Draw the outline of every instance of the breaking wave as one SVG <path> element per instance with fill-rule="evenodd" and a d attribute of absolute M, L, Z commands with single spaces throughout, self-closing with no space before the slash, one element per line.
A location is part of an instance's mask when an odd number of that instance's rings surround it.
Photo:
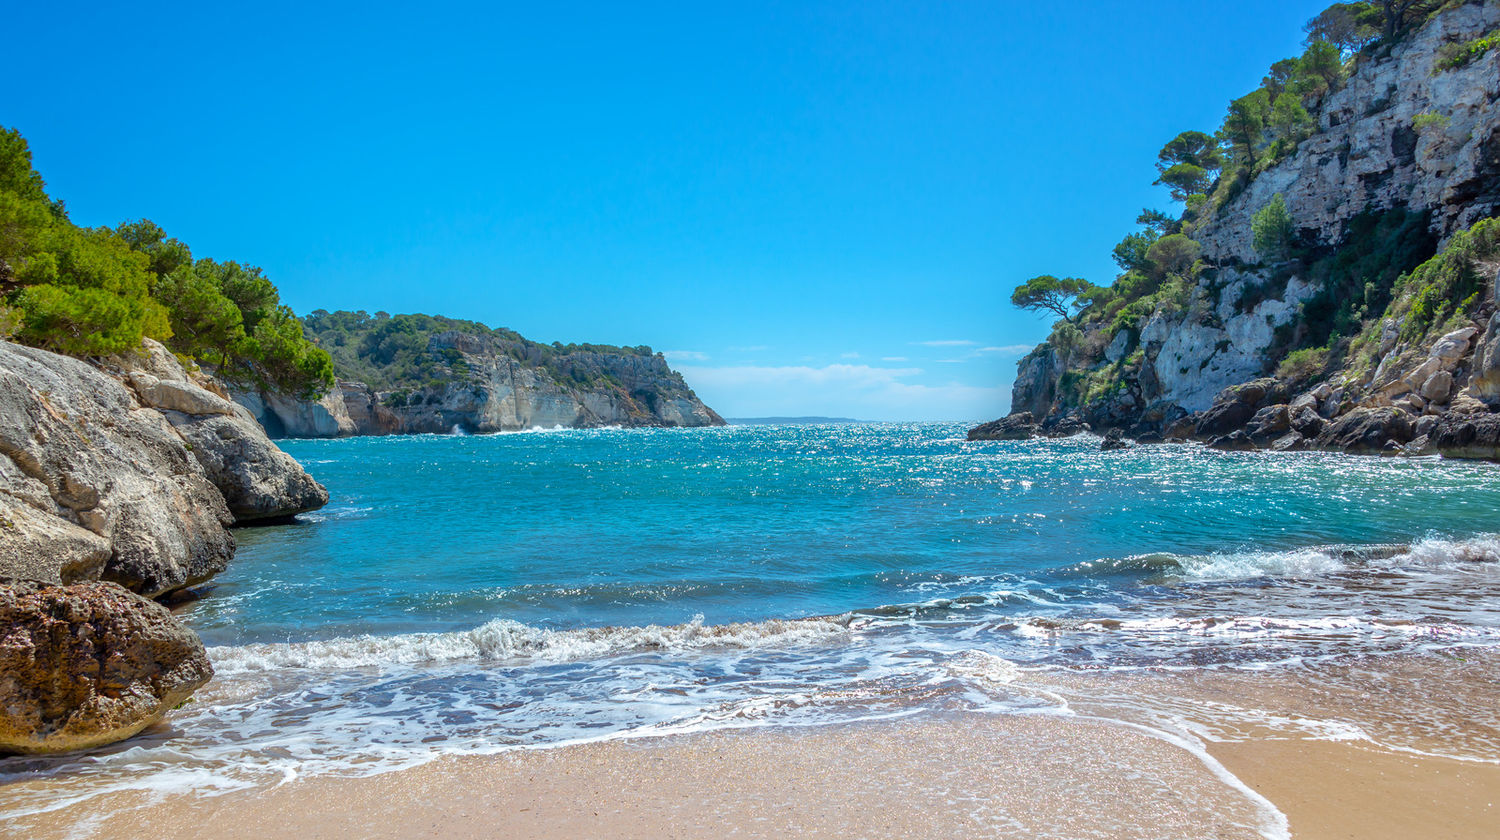
<path fill-rule="evenodd" d="M 227 674 L 294 668 L 338 670 L 398 664 L 408 665 L 469 660 L 489 660 L 519 662 L 561 662 L 600 658 L 629 652 L 749 648 L 825 643 L 850 637 L 850 615 L 799 619 L 705 625 L 701 615 L 684 624 L 550 630 L 500 618 L 469 630 L 445 633 L 421 633 L 382 637 L 369 635 L 300 643 L 264 644 L 209 648 L 209 653 L 218 673 Z"/>

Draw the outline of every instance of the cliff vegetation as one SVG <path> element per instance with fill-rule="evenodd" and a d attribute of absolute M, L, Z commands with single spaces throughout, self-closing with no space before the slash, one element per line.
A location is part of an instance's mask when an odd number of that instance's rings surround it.
<path fill-rule="evenodd" d="M 180 356 L 212 367 L 223 379 L 304 397 L 316 397 L 333 387 L 331 358 L 304 337 L 301 322 L 279 299 L 277 289 L 258 267 L 194 257 L 189 247 L 148 220 L 127 221 L 116 227 L 84 228 L 70 221 L 64 202 L 49 197 L 42 177 L 34 170 L 28 145 L 18 131 L 0 128 L 0 337 L 77 357 L 96 357 L 136 350 L 144 337 L 161 341 Z"/>

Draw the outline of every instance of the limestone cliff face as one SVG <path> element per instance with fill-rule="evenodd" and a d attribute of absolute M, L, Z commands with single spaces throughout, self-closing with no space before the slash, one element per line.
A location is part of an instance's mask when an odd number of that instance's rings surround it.
<path fill-rule="evenodd" d="M 518 343 L 497 337 L 450 331 L 432 337 L 428 351 L 446 360 L 444 381 L 415 389 L 376 390 L 358 381 L 341 380 L 333 392 L 314 403 L 252 394 L 234 395 L 274 436 L 306 437 L 467 432 L 476 433 L 559 427 L 566 428 L 723 425 L 723 419 L 699 399 L 660 354 L 644 355 L 577 350 L 554 359 L 548 367 L 531 363 L 515 349 Z"/>
<path fill-rule="evenodd" d="M 1012 415 L 1031 414 L 1029 423 L 1010 422 L 995 433 L 1118 428 L 1145 439 L 1192 436 L 1209 441 L 1240 430 L 1246 438 L 1225 448 L 1324 446 L 1364 451 L 1351 435 L 1380 418 L 1377 451 L 1431 451 L 1441 438 L 1453 454 L 1494 456 L 1500 449 L 1471 442 L 1494 422 L 1481 416 L 1500 403 L 1500 329 L 1492 232 L 1462 245 L 1463 300 L 1417 302 L 1420 290 L 1395 285 L 1386 318 L 1376 308 L 1335 350 L 1330 370 L 1275 373 L 1298 337 L 1327 324 L 1329 295 L 1307 261 L 1265 265 L 1253 247 L 1252 216 L 1280 193 L 1291 216 L 1297 242 L 1309 254 L 1336 254 L 1349 247 L 1351 222 L 1384 211 L 1411 211 L 1427 223 L 1430 247 L 1442 253 L 1459 232 L 1500 214 L 1500 49 L 1457 69 L 1437 69 L 1447 49 L 1500 28 L 1500 3 L 1469 3 L 1449 8 L 1387 51 L 1364 56 L 1345 87 L 1329 96 L 1315 115 L 1320 129 L 1189 232 L 1201 244 L 1206 265 L 1184 297 L 1122 326 L 1118 318 L 1090 324 L 1063 344 L 1045 343 L 1020 362 L 1013 390 Z M 1357 413 L 1339 429 L 1308 421 L 1294 429 L 1295 403 L 1332 427 Z M 1443 323 L 1425 324 L 1416 313 L 1435 304 L 1445 312 Z"/>
<path fill-rule="evenodd" d="M 1476 38 L 1500 26 L 1500 3 L 1469 3 L 1439 14 L 1424 29 L 1395 46 L 1388 57 L 1363 62 L 1345 88 L 1329 96 L 1318 116 L 1320 131 L 1301 143 L 1296 154 L 1265 171 L 1212 222 L 1195 233 L 1210 258 L 1256 262 L 1250 224 L 1252 215 L 1280 192 L 1302 237 L 1321 242 L 1338 241 L 1349 221 L 1360 212 L 1402 206 L 1434 210 L 1433 228 L 1442 238 L 1495 214 L 1500 204 L 1500 59 L 1492 52 L 1462 68 L 1434 72 L 1445 46 Z M 1423 114 L 1438 117 L 1424 126 L 1416 119 Z"/>

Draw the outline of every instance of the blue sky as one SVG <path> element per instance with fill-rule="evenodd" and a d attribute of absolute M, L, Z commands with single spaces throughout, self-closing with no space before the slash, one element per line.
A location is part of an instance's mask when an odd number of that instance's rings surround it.
<path fill-rule="evenodd" d="M 1010 308 L 1009 289 L 1041 272 L 1111 280 L 1109 253 L 1143 206 L 1169 206 L 1152 167 L 1159 146 L 1183 128 L 1214 129 L 1230 99 L 1254 88 L 1272 61 L 1300 52 L 1301 26 L 1324 2 L 995 3 L 398 4 L 195 4 L 178 7 L 25 3 L 8 12 L 7 64 L 24 69 L 0 95 L 0 122 L 25 133 L 50 190 L 82 225 L 149 217 L 203 255 L 261 265 L 299 314 L 319 308 L 445 314 L 513 328 L 534 339 L 648 345 L 666 352 L 704 399 L 727 416 L 819 414 L 878 419 L 987 419 L 1005 412 L 1016 359 L 1047 333 L 1047 320 Z"/>

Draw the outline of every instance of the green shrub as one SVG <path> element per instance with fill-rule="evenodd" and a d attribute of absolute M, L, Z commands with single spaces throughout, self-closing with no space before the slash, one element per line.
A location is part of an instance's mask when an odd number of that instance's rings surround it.
<path fill-rule="evenodd" d="M 1500 43 L 1500 30 L 1493 30 L 1485 35 L 1467 42 L 1444 49 L 1434 68 L 1434 74 L 1462 68 L 1482 57 L 1491 49 Z"/>
<path fill-rule="evenodd" d="M 1265 259 L 1280 259 L 1288 255 L 1292 241 L 1293 223 L 1282 194 L 1278 193 L 1263 207 L 1254 213 L 1252 219 L 1253 248 Z"/>
<path fill-rule="evenodd" d="M 1429 112 L 1414 115 L 1412 122 L 1413 128 L 1420 133 L 1425 133 L 1427 129 L 1435 128 L 1440 130 L 1447 127 L 1451 121 L 1450 116 Z"/>
<path fill-rule="evenodd" d="M 1292 352 L 1282 361 L 1277 370 L 1277 376 L 1281 378 L 1301 382 L 1309 380 L 1323 373 L 1329 361 L 1330 351 L 1326 346 L 1317 348 L 1306 348 Z"/>

